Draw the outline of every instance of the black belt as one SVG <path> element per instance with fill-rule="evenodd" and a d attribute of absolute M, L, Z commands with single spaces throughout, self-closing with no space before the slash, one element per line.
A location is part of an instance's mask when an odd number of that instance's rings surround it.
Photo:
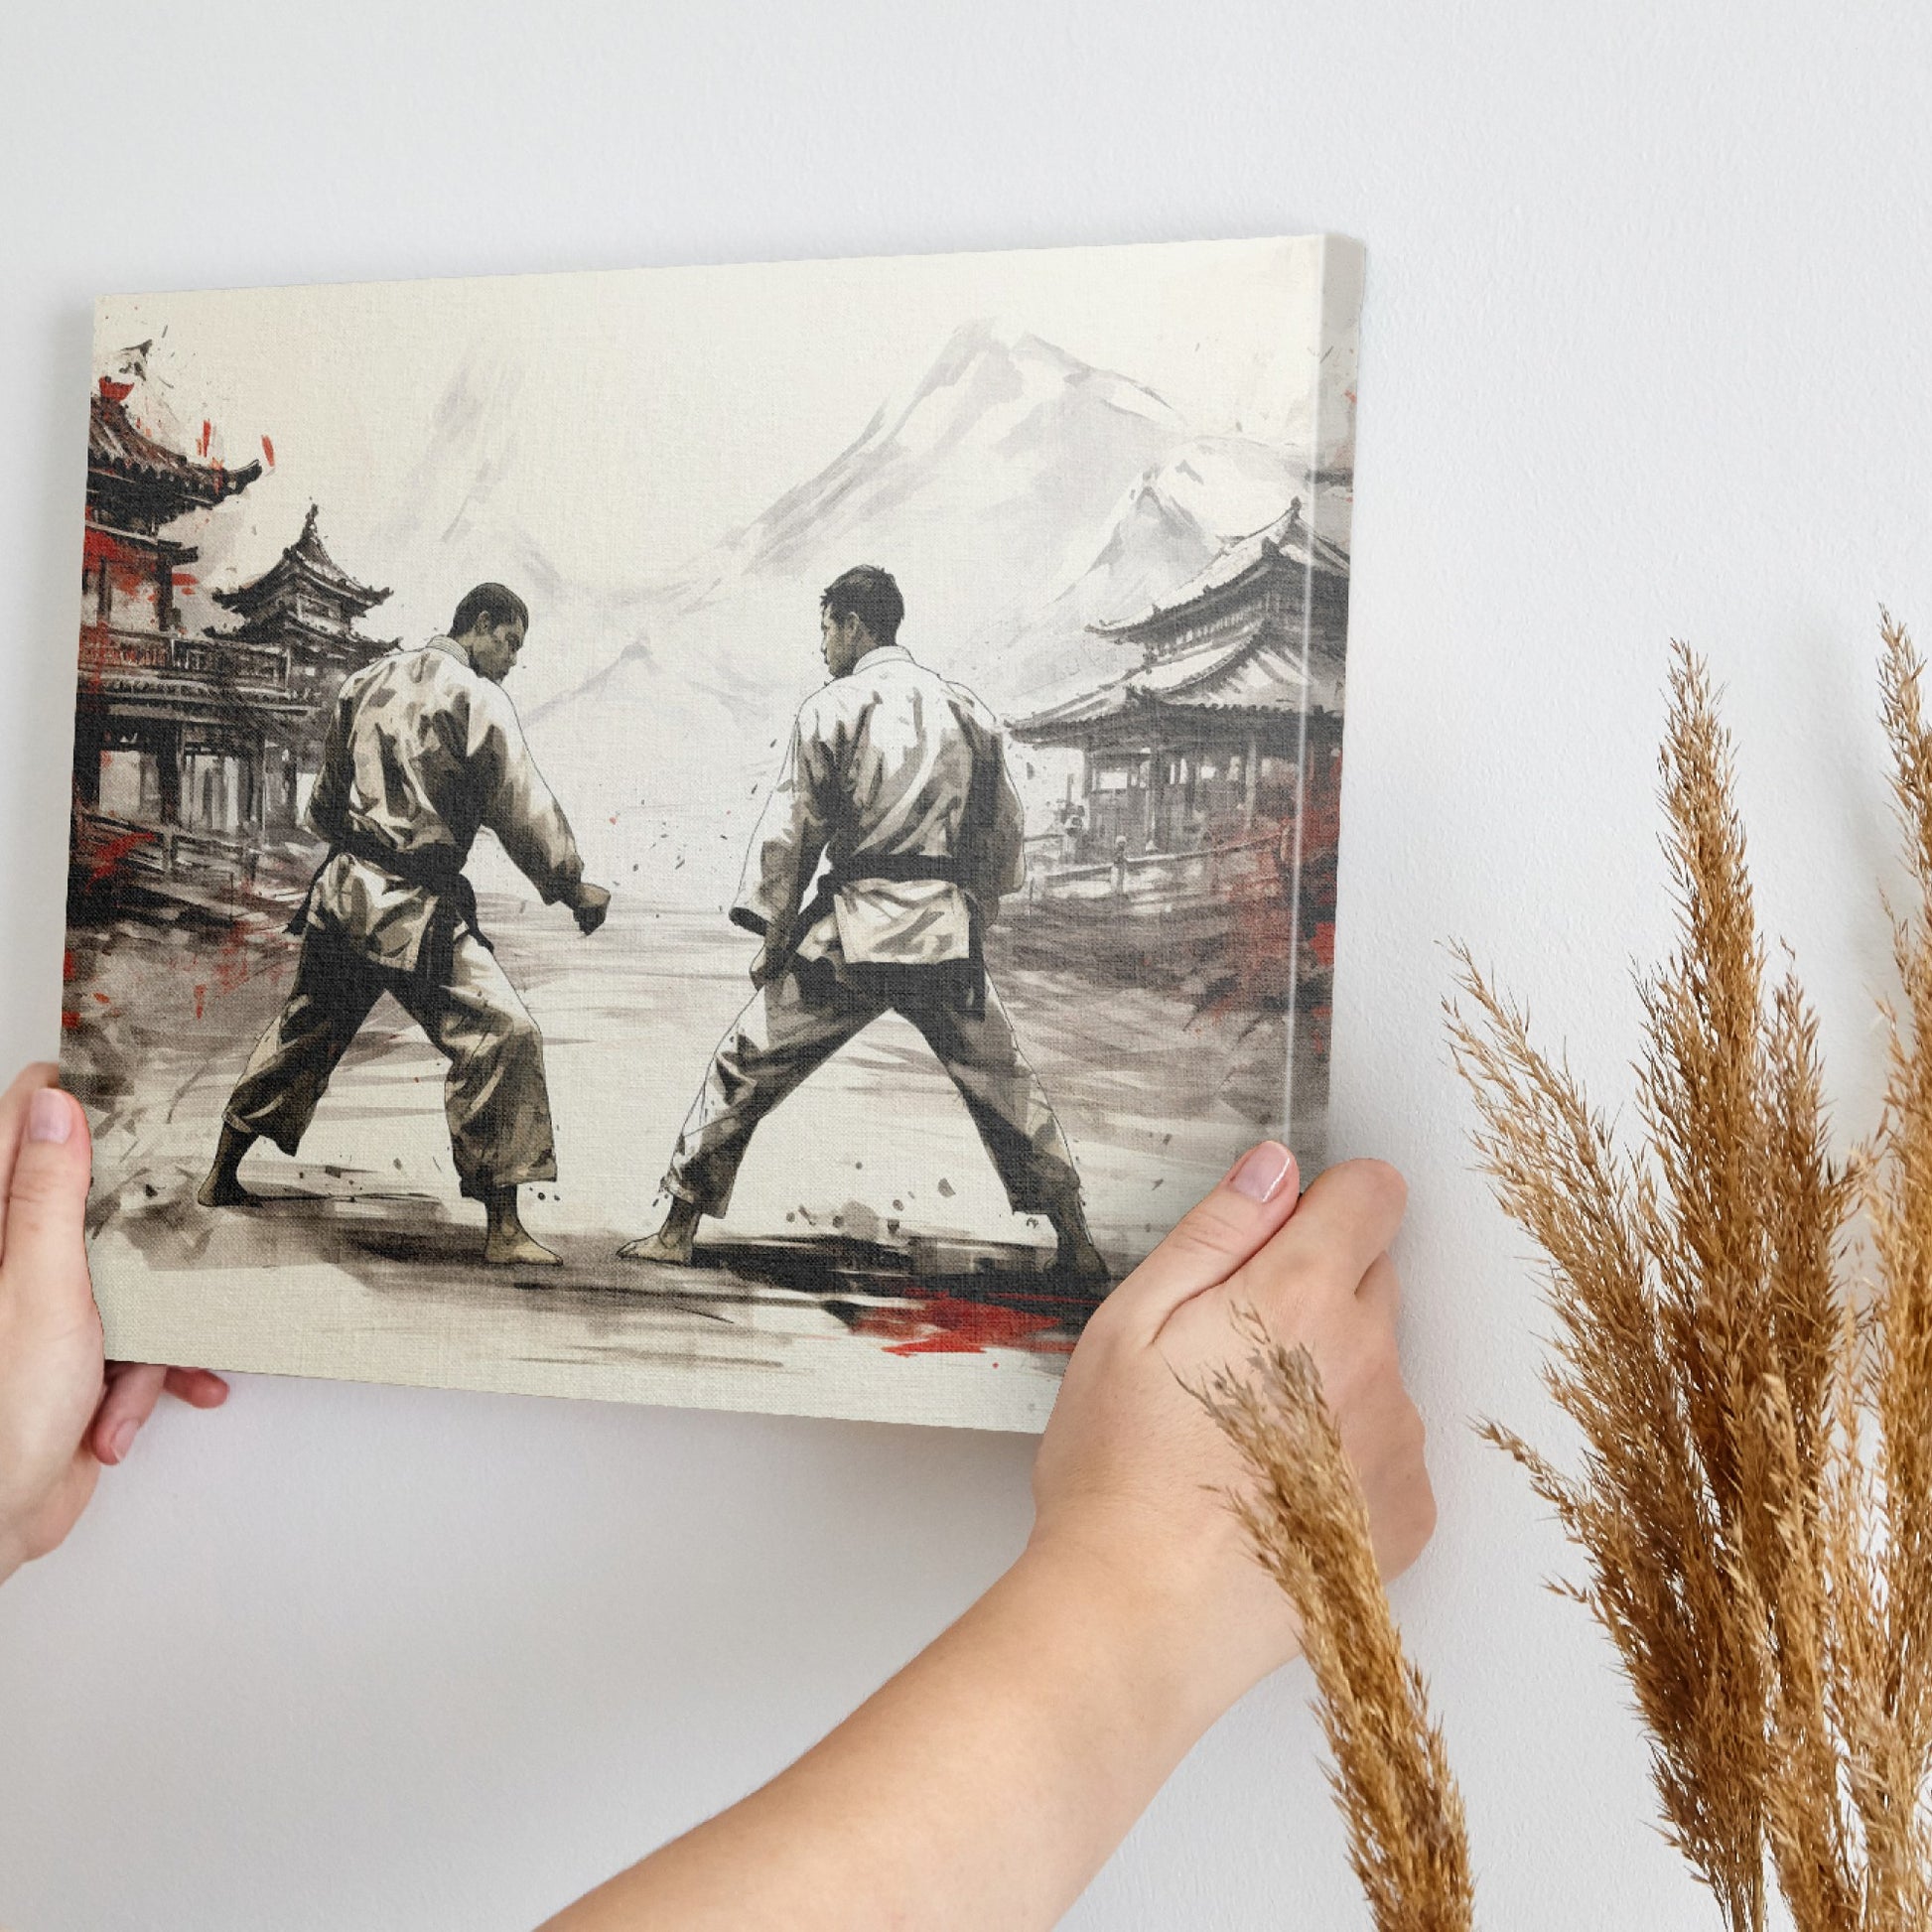
<path fill-rule="evenodd" d="M 789 942 L 769 961 L 768 978 L 774 979 L 793 963 L 803 936 L 832 909 L 839 891 L 867 883 L 904 883 L 936 881 L 960 885 L 960 868 L 955 860 L 946 856 L 861 852 L 832 863 L 820 878 L 813 897 L 791 925 Z M 980 908 L 974 896 L 962 888 L 969 914 L 969 950 L 966 962 L 944 961 L 927 966 L 899 965 L 870 968 L 863 962 L 847 962 L 848 970 L 861 976 L 872 970 L 887 975 L 955 972 L 963 964 L 962 1004 L 967 1012 L 983 1017 L 985 1009 L 985 979 Z"/>
<path fill-rule="evenodd" d="M 293 935 L 306 931 L 315 894 L 324 872 L 337 857 L 345 855 L 369 865 L 410 886 L 429 892 L 437 901 L 419 956 L 417 972 L 439 981 L 447 977 L 456 932 L 468 929 L 484 947 L 494 949 L 480 925 L 475 890 L 463 870 L 463 860 L 454 847 L 440 845 L 406 852 L 368 833 L 350 828 L 335 839 L 312 877 L 303 900 L 286 929 Z"/>

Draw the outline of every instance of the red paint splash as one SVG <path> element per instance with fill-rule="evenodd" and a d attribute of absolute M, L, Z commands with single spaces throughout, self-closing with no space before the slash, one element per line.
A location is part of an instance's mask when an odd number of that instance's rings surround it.
<path fill-rule="evenodd" d="M 82 1017 L 79 1012 L 64 1009 L 61 1016 L 61 1024 L 65 1031 L 75 1032 L 79 1031 L 82 1025 Z"/>
<path fill-rule="evenodd" d="M 179 592 L 192 593 L 198 589 L 199 583 L 198 576 L 192 572 L 178 569 L 171 573 L 174 590 Z"/>
<path fill-rule="evenodd" d="M 205 461 L 208 454 L 211 438 L 211 422 L 205 418 L 202 423 L 198 446 L 198 453 Z"/>
<path fill-rule="evenodd" d="M 1058 1316 L 942 1295 L 905 1310 L 869 1311 L 855 1325 L 855 1333 L 890 1340 L 884 1352 L 899 1356 L 946 1353 L 983 1353 L 987 1347 L 1026 1345 L 1048 1352 L 1069 1352 L 1071 1341 L 1045 1342 L 1032 1339 L 1059 1326 Z"/>
<path fill-rule="evenodd" d="M 110 573 L 116 592 L 129 597 L 153 591 L 153 561 L 150 554 L 89 522 L 83 532 L 83 566 L 105 569 Z"/>
<path fill-rule="evenodd" d="M 89 867 L 88 886 L 97 886 L 110 877 L 133 851 L 154 841 L 156 834 L 150 830 L 136 828 L 106 841 L 94 856 Z"/>
<path fill-rule="evenodd" d="M 260 439 L 261 448 L 266 462 L 271 469 L 275 466 L 275 456 L 273 442 L 265 432 Z"/>
<path fill-rule="evenodd" d="M 133 383 L 118 381 L 102 375 L 98 380 L 98 389 L 104 400 L 114 403 L 123 403 L 132 394 Z"/>
<path fill-rule="evenodd" d="M 207 989 L 207 985 L 198 983 L 194 988 L 195 1004 L 195 1019 L 200 1022 L 205 1016 L 205 1004 Z"/>
<path fill-rule="evenodd" d="M 229 925 L 214 955 L 212 977 L 217 996 L 231 993 L 252 978 L 245 931 L 238 921 Z M 198 987 L 198 997 L 203 989 Z"/>

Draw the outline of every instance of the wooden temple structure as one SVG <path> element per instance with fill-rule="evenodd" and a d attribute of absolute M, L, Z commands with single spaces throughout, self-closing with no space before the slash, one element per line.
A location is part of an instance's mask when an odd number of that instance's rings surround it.
<path fill-rule="evenodd" d="M 1192 851 L 1236 841 L 1259 826 L 1292 817 L 1304 763 L 1339 745 L 1347 596 L 1347 553 L 1306 528 L 1299 499 L 1276 524 L 1230 545 L 1173 596 L 1142 614 L 1090 626 L 1092 633 L 1139 651 L 1138 665 L 1011 728 L 1015 737 L 1032 744 L 1075 748 L 1083 754 L 1081 859 L 1110 858 L 1123 838 L 1130 856 Z"/>
<path fill-rule="evenodd" d="M 321 543 L 313 506 L 298 538 L 261 578 L 214 598 L 242 621 L 232 632 L 187 627 L 178 595 L 194 587 L 195 548 L 164 533 L 189 513 L 214 508 L 244 490 L 262 474 L 259 462 L 232 470 L 170 450 L 139 427 L 126 409 L 131 385 L 103 378 L 91 400 L 73 770 L 73 881 L 84 897 L 134 877 L 172 881 L 181 889 L 222 874 L 252 886 L 264 849 L 300 842 L 299 821 L 330 699 L 343 674 L 392 647 L 357 633 L 356 621 L 390 593 L 358 584 L 337 565 Z"/>
<path fill-rule="evenodd" d="M 1299 498 L 1276 523 L 1228 545 L 1195 576 L 1149 610 L 1090 627 L 1093 633 L 1139 654 L 1132 667 L 1009 728 L 1016 740 L 1082 754 L 1079 796 L 1065 808 L 1066 824 L 1038 840 L 1029 897 L 1015 929 L 1040 958 L 1085 958 L 1139 982 L 1185 980 L 1236 1005 L 1296 1009 L 1296 987 L 1323 979 L 1331 958 L 1349 554 L 1311 528 Z"/>

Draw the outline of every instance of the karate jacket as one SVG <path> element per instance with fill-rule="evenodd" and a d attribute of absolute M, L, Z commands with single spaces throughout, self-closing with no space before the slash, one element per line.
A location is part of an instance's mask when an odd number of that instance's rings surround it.
<path fill-rule="evenodd" d="M 1003 736 L 995 716 L 970 692 L 918 664 L 902 646 L 872 649 L 846 675 L 826 683 L 799 709 L 783 770 L 756 831 L 731 918 L 803 963 L 822 960 L 832 968 L 943 965 L 976 957 L 974 921 L 991 922 L 1000 897 L 1025 884 L 1024 808 L 1006 766 Z M 867 877 L 872 858 L 901 874 L 931 860 L 954 877 Z M 809 905 L 806 897 L 823 858 L 842 884 Z"/>
<path fill-rule="evenodd" d="M 436 939 L 448 940 L 453 923 L 475 924 L 474 897 L 461 872 L 480 828 L 491 830 L 546 903 L 573 898 L 584 867 L 568 821 L 531 758 L 514 706 L 501 687 L 476 672 L 460 644 L 440 636 L 422 648 L 391 653 L 345 678 L 336 699 L 307 815 L 311 828 L 331 846 L 297 926 L 325 930 L 379 966 L 407 973 L 435 971 Z M 368 855 L 394 853 L 395 871 Z"/>

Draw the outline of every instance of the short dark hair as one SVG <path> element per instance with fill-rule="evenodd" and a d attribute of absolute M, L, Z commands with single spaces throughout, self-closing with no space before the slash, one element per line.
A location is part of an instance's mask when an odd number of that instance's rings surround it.
<path fill-rule="evenodd" d="M 855 615 L 881 644 L 892 644 L 904 616 L 904 601 L 894 577 L 887 571 L 875 565 L 859 565 L 844 572 L 822 592 L 821 609 L 836 622 Z"/>
<path fill-rule="evenodd" d="M 528 610 L 522 599 L 501 584 L 488 582 L 475 586 L 460 602 L 451 622 L 449 634 L 458 638 L 472 631 L 481 621 L 495 629 L 510 621 L 520 621 L 527 629 L 529 621 Z"/>

